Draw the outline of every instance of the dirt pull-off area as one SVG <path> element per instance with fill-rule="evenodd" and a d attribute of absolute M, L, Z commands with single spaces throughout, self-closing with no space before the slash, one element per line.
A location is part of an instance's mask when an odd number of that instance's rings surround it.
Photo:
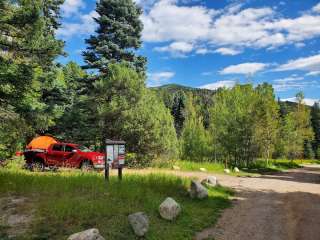
<path fill-rule="evenodd" d="M 11 239 L 25 234 L 28 230 L 33 218 L 33 210 L 30 210 L 29 201 L 27 198 L 19 197 L 2 197 L 0 200 L 0 227 L 4 230 L 5 236 L 0 234 L 0 239 Z"/>
<path fill-rule="evenodd" d="M 310 165 L 303 168 L 272 175 L 264 175 L 260 177 L 252 178 L 239 178 L 224 176 L 219 176 L 221 185 L 232 187 L 236 190 L 234 206 L 224 212 L 215 227 L 206 229 L 196 235 L 195 240 L 209 239 L 222 240 L 320 240 L 320 165 Z"/>

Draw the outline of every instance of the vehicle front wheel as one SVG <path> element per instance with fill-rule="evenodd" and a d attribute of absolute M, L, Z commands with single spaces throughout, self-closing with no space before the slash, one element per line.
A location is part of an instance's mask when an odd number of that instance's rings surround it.
<path fill-rule="evenodd" d="M 81 165 L 81 170 L 83 171 L 87 171 L 85 172 L 93 170 L 93 165 L 90 161 L 86 160 L 87 161 L 83 161 Z"/>
<path fill-rule="evenodd" d="M 45 168 L 45 166 L 43 162 L 41 161 L 34 161 L 32 164 L 32 171 L 39 172 L 43 172 Z"/>

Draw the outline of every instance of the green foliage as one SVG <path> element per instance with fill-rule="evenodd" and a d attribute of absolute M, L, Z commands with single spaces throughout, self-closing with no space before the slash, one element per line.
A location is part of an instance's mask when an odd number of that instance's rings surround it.
<path fill-rule="evenodd" d="M 311 110 L 311 118 L 312 126 L 314 133 L 314 142 L 313 147 L 316 153 L 317 153 L 317 149 L 320 150 L 320 106 L 319 102 L 314 104 Z M 320 159 L 320 154 L 316 154 L 318 159 Z"/>
<path fill-rule="evenodd" d="M 256 145 L 254 141 L 254 135 L 255 117 L 254 113 L 256 104 L 257 94 L 251 85 L 236 85 L 234 88 L 229 90 L 225 89 L 217 93 L 215 97 L 215 103 L 211 111 L 211 130 L 212 134 L 221 147 L 222 152 L 225 154 L 226 159 L 230 157 L 229 162 L 237 165 L 245 163 L 247 164 L 255 158 Z"/>
<path fill-rule="evenodd" d="M 175 157 L 177 150 L 177 141 L 172 119 L 170 114 L 161 101 L 151 92 L 144 86 L 144 77 L 133 69 L 124 64 L 110 64 L 108 77 L 99 79 L 95 84 L 95 91 L 94 95 L 97 108 L 99 123 L 99 130 L 101 141 L 108 138 L 113 139 L 121 139 L 126 140 L 129 152 L 136 153 L 138 158 L 145 159 L 146 162 L 150 162 L 153 158 L 161 156 L 168 156 Z"/>
<path fill-rule="evenodd" d="M 96 11 L 99 16 L 95 19 L 98 24 L 97 34 L 86 40 L 86 43 L 89 45 L 86 52 L 83 53 L 88 68 L 92 68 L 99 69 L 100 73 L 104 74 L 108 73 L 110 63 L 115 63 L 124 61 L 130 63 L 131 67 L 142 73 L 145 71 L 146 58 L 140 56 L 136 56 L 134 50 L 137 50 L 141 45 L 141 34 L 143 27 L 140 17 L 142 10 L 131 0 L 100 0 L 97 4 Z"/>
<path fill-rule="evenodd" d="M 192 103 L 192 97 L 189 97 L 187 103 L 186 109 L 187 115 L 187 119 L 184 126 L 181 137 L 181 158 L 185 160 L 202 161 L 206 161 L 212 158 L 212 151 L 210 147 L 211 142 L 210 136 L 208 131 L 204 129 L 203 123 L 201 119 L 197 116 L 196 112 Z"/>
<path fill-rule="evenodd" d="M 306 141 L 304 147 L 304 158 L 307 159 L 313 159 L 315 158 L 315 154 L 313 150 L 312 145 L 309 141 Z"/>

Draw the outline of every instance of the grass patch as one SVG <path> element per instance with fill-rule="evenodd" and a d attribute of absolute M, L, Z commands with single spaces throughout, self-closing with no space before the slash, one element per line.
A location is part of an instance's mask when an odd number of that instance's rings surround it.
<path fill-rule="evenodd" d="M 150 219 L 150 229 L 147 235 L 147 239 L 192 239 L 195 233 L 215 223 L 222 209 L 230 205 L 228 198 L 231 193 L 228 189 L 220 187 L 209 189 L 209 198 L 201 201 L 189 199 L 187 190 L 190 183 L 190 179 L 184 179 L 169 175 L 162 175 L 156 174 L 144 176 L 134 175 L 125 176 L 121 183 L 115 177 L 111 177 L 110 183 L 106 184 L 101 175 L 94 173 L 83 173 L 75 171 L 56 173 L 33 173 L 18 169 L 14 167 L 0 170 L 0 197 L 13 195 L 28 197 L 32 202 L 32 207 L 35 211 L 35 218 L 29 233 L 17 239 L 21 240 L 38 239 L 50 239 L 55 240 L 66 239 L 70 234 L 90 228 L 97 227 L 106 239 L 136 239 L 128 223 L 127 216 L 133 212 L 142 211 L 146 212 Z M 172 197 L 182 206 L 182 214 L 172 223 L 160 218 L 158 211 L 159 204 L 168 196 Z M 2 232 L 0 227 L 0 236 L 5 236 Z"/>

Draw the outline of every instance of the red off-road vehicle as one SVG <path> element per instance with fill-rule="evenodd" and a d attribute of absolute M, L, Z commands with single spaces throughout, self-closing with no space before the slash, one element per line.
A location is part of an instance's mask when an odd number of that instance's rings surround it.
<path fill-rule="evenodd" d="M 76 168 L 87 169 L 103 169 L 105 166 L 105 154 L 98 152 L 93 152 L 87 148 L 81 145 L 69 143 L 62 143 L 54 141 L 54 142 L 48 145 L 48 142 L 41 147 L 38 148 L 28 145 L 26 150 L 24 153 L 25 159 L 27 164 L 31 169 L 44 170 L 45 167 L 49 167 L 53 168 L 62 167 Z"/>

